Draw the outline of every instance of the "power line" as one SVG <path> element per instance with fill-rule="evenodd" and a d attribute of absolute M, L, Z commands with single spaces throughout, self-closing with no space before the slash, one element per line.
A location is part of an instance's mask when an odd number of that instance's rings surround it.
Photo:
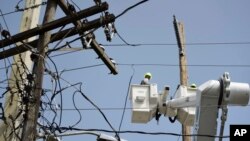
<path fill-rule="evenodd" d="M 178 44 L 174 43 L 132 43 L 134 44 L 129 43 L 126 41 L 119 35 L 118 35 L 121 40 L 124 40 L 122 41 L 126 43 L 124 44 L 102 44 L 105 46 L 130 46 L 134 47 L 145 46 L 175 46 Z M 203 46 L 220 45 L 249 45 L 250 43 L 250 42 L 246 41 L 241 41 L 243 42 L 201 42 L 185 43 L 185 45 L 194 46 Z"/>
<path fill-rule="evenodd" d="M 110 47 L 134 47 L 151 46 L 157 46 L 161 47 L 168 46 L 175 46 L 178 44 L 174 43 L 132 43 L 134 44 L 129 43 L 117 32 L 118 37 L 125 43 L 123 44 L 103 44 L 103 46 Z M 209 46 L 226 45 L 250 45 L 250 42 L 246 42 L 248 41 L 244 42 L 207 42 L 201 43 L 203 42 L 197 43 L 199 42 L 195 43 L 187 43 L 184 45 L 189 46 Z M 69 54 L 80 51 L 82 50 L 75 50 L 74 51 L 70 51 L 65 53 L 57 54 L 50 57 L 55 57 L 67 54 Z M 238 48 L 243 46 L 237 46 L 237 48 Z M 227 46 L 222 46 L 225 47 Z M 76 46 L 75 48 L 77 48 Z M 80 46 L 79 48 L 80 49 Z M 82 49 L 82 46 L 81 48 Z"/>
<path fill-rule="evenodd" d="M 126 9 L 121 13 L 116 16 L 115 19 L 119 18 L 120 17 L 130 10 L 141 4 L 142 4 L 148 1 L 149 0 L 143 0 L 131 6 Z"/>
<path fill-rule="evenodd" d="M 115 133 L 118 138 L 120 138 L 117 131 L 115 129 L 109 121 L 106 116 L 100 108 L 91 100 L 82 92 L 81 88 L 82 87 L 78 88 L 74 86 L 70 83 L 61 77 L 59 77 L 59 78 L 75 88 L 76 90 L 76 92 L 80 93 L 84 99 L 88 101 L 91 105 L 97 109 L 102 116 L 106 122 L 110 127 L 114 133 Z"/>
<path fill-rule="evenodd" d="M 248 67 L 246 68 L 250 67 L 250 65 L 241 65 L 233 64 L 229 65 L 219 64 L 218 65 L 214 64 L 206 64 L 208 65 L 204 64 L 191 64 L 186 66 L 193 67 Z M 124 66 L 132 66 L 130 65 L 139 66 L 154 66 L 169 67 L 179 67 L 179 64 L 129 64 L 121 63 L 117 63 L 117 65 Z"/>
<path fill-rule="evenodd" d="M 4 16 L 12 14 L 19 12 L 21 12 L 31 9 L 36 8 L 40 6 L 48 4 L 46 3 L 48 2 L 43 2 L 40 4 L 34 5 L 30 7 L 20 8 L 18 7 L 20 6 L 18 6 L 21 1 L 20 0 L 16 6 L 16 10 L 14 11 L 9 12 L 5 13 L 1 13 L 0 16 Z"/>
<path fill-rule="evenodd" d="M 112 111 L 120 111 L 125 109 L 126 110 L 131 110 L 134 108 L 130 107 L 124 107 L 126 108 L 122 107 L 105 107 L 107 108 L 103 107 L 103 108 L 100 107 L 101 110 Z M 76 110 L 83 111 L 95 111 L 98 109 L 94 108 L 79 108 Z M 199 106 L 197 107 L 204 108 L 211 108 L 218 107 L 218 105 L 211 105 L 209 106 Z M 68 111 L 74 111 L 77 109 L 69 108 L 65 108 L 61 110 Z M 148 109 L 146 108 L 135 108 L 138 109 L 144 110 L 142 109 Z M 250 104 L 247 104 L 249 105 L 245 105 L 248 107 L 250 107 Z M 236 107 L 234 106 L 230 106 L 229 104 L 229 107 Z M 46 109 L 49 110 L 51 109 Z"/>
<path fill-rule="evenodd" d="M 131 84 L 131 83 L 135 73 L 135 70 L 132 65 L 133 74 L 132 72 L 132 74 L 129 81 L 127 91 L 126 98 L 125 99 L 123 111 L 120 123 L 118 131 L 119 132 L 121 128 L 123 121 L 125 113 L 127 102 L 129 94 L 130 90 L 129 92 Z"/>
<path fill-rule="evenodd" d="M 226 65 L 220 64 L 222 65 L 210 64 L 206 65 L 200 64 L 192 64 L 194 65 L 190 64 L 192 65 L 188 65 L 186 66 L 193 67 L 233 67 L 242 68 L 240 67 L 246 68 L 250 68 L 250 65 L 235 65 L 237 64 Z M 150 66 L 167 67 L 179 67 L 179 65 L 177 64 L 132 64 L 122 63 L 118 63 L 115 65 L 122 66 Z M 105 65 L 103 64 L 97 64 L 95 65 L 85 66 L 74 68 L 69 69 L 65 69 L 60 72 L 61 74 L 67 72 L 75 71 L 85 69 L 97 67 Z"/>
<path fill-rule="evenodd" d="M 122 130 L 124 131 L 119 131 L 119 134 L 135 134 L 152 135 L 161 135 L 178 136 L 188 136 L 195 137 L 199 136 L 213 138 L 227 138 L 231 137 L 229 135 L 223 136 L 218 136 L 202 134 L 193 134 L 185 135 L 177 133 L 165 132 L 153 132 L 143 131 L 127 130 Z M 62 127 L 60 128 L 64 130 L 68 130 L 85 131 L 95 131 L 99 132 L 114 133 L 114 131 L 103 129 L 86 129 L 74 128 Z"/>
<path fill-rule="evenodd" d="M 78 70 L 90 68 L 97 67 L 105 65 L 106 64 L 95 64 L 97 65 L 86 66 L 75 68 L 69 69 L 65 69 L 61 71 L 61 74 L 65 72 L 68 72 Z"/>

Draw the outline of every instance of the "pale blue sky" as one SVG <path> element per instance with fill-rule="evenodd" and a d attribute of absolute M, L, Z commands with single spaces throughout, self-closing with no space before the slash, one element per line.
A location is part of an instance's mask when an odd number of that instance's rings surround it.
<path fill-rule="evenodd" d="M 176 44 L 176 39 L 173 26 L 173 15 L 176 15 L 177 19 L 183 22 L 185 27 L 186 42 L 187 60 L 189 65 L 188 68 L 189 82 L 198 84 L 198 86 L 209 80 L 216 80 L 226 71 L 230 72 L 231 80 L 237 82 L 250 83 L 249 72 L 250 74 L 249 60 L 250 44 L 227 44 L 189 45 L 193 43 L 219 43 L 250 42 L 250 20 L 249 16 L 250 10 L 250 0 L 191 0 L 187 1 L 183 0 L 150 0 L 150 1 L 135 8 L 116 20 L 115 24 L 118 31 L 125 40 L 130 43 L 163 43 Z M 83 82 L 82 91 L 96 104 L 102 108 L 120 108 L 124 106 L 124 102 L 127 92 L 130 76 L 134 73 L 132 84 L 139 83 L 145 72 L 151 72 L 153 76 L 152 82 L 158 84 L 158 90 L 162 90 L 166 84 L 170 86 L 170 95 L 173 95 L 179 82 L 179 66 L 152 66 L 148 65 L 140 66 L 135 65 L 131 66 L 117 65 L 119 74 L 115 76 L 109 74 L 107 67 L 103 66 L 62 73 L 62 77 L 72 83 Z M 106 53 L 120 64 L 159 64 L 178 65 L 178 49 L 177 45 L 170 45 L 160 46 L 150 45 L 146 46 L 131 47 L 127 46 L 112 46 L 106 47 Z M 126 110 L 121 130 L 136 130 L 150 132 L 166 132 L 181 133 L 181 127 L 179 122 L 171 123 L 164 117 L 161 118 L 158 126 L 154 119 L 147 124 L 131 124 L 131 110 Z M 97 56 L 93 50 L 86 50 L 53 58 L 57 65 L 59 71 L 67 69 L 99 64 L 103 61 L 95 59 Z M 229 135 L 229 124 L 250 124 L 250 106 L 245 107 L 229 107 L 228 119 L 226 123 L 224 135 Z M 85 129 L 96 128 L 111 130 L 99 112 L 95 110 L 82 111 L 82 122 L 76 127 Z M 134 134 L 121 134 L 121 137 L 129 141 L 136 141 L 140 140 L 149 141 L 153 140 L 158 141 L 164 140 L 177 141 L 179 137 L 171 136 L 158 136 Z M 109 4 L 109 12 L 117 15 L 125 9 L 140 0 L 106 0 Z M 17 34 L 20 23 L 20 13 L 5 16 L 8 25 L 12 34 Z M 121 119 L 122 110 L 104 110 L 104 112 L 111 123 L 117 130 Z M 63 111 L 63 126 L 69 126 L 75 123 L 79 118 L 77 111 Z M 124 44 L 116 35 L 111 43 L 105 41 L 105 36 L 102 28 L 95 32 L 97 42 L 104 44 Z M 69 89 L 63 93 L 63 108 L 73 108 L 72 96 L 75 89 Z M 17 0 L 1 0 L 0 8 L 4 13 L 9 12 L 14 10 Z M 95 140 L 96 136 L 88 135 L 64 137 L 62 141 L 81 140 Z M 75 100 L 78 108 L 93 108 L 86 100 L 77 94 Z M 73 0 L 82 9 L 95 4 L 93 0 Z M 50 78 L 46 75 L 44 84 L 46 88 L 51 88 Z M 70 45 L 73 47 L 81 47 L 80 40 Z M 194 66 L 191 65 L 228 65 L 230 66 Z M 57 18 L 63 16 L 62 12 L 58 9 Z M 4 76 L 4 70 L 1 70 L 1 81 Z M 249 65 L 244 67 L 234 66 L 230 65 Z M 97 15 L 88 19 L 98 18 L 101 15 Z M 56 96 L 56 102 L 60 101 L 59 96 Z M 53 65 L 48 61 L 53 72 Z M 131 107 L 129 100 L 126 107 Z M 2 18 L 0 18 L 0 23 L 4 25 Z M 1 66 L 3 68 L 3 60 L 0 60 Z M 63 81 L 62 86 L 67 86 Z M 70 38 L 64 41 L 70 41 Z"/>

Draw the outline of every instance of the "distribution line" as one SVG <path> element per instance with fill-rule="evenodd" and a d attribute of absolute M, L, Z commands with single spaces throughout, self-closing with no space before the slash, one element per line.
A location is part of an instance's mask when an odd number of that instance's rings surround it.
<path fill-rule="evenodd" d="M 125 107 L 105 107 L 107 108 L 103 107 L 103 108 L 100 107 L 101 110 L 112 111 L 119 111 L 124 110 L 124 108 Z M 98 109 L 94 108 L 79 108 L 76 110 L 85 111 L 95 111 Z M 212 105 L 208 106 L 200 106 L 200 108 L 203 107 L 207 108 L 211 108 L 218 107 L 218 105 Z M 66 108 L 61 110 L 68 111 L 74 111 L 77 109 L 70 108 Z M 132 110 L 134 108 L 130 107 L 126 107 L 125 109 L 128 110 Z M 147 109 L 145 108 L 136 108 L 139 109 Z M 245 105 L 248 107 L 250 107 L 250 103 L 249 105 Z M 229 104 L 229 107 L 236 107 L 234 106 L 230 106 Z M 49 111 L 51 109 L 45 109 Z"/>
<path fill-rule="evenodd" d="M 110 127 L 116 135 L 118 137 L 119 139 L 119 137 L 118 133 L 115 129 L 111 124 L 109 120 L 108 120 L 106 116 L 100 108 L 91 100 L 82 92 L 81 88 L 82 87 L 78 88 L 75 86 L 74 86 L 69 82 L 61 77 L 58 78 L 60 79 L 72 86 L 77 90 L 76 92 L 80 93 L 84 99 L 88 101 L 91 105 L 97 109 L 102 116 L 106 122 Z"/>
<path fill-rule="evenodd" d="M 185 45 L 195 46 L 199 46 L 203 45 L 201 46 L 222 45 L 249 45 L 250 43 L 249 41 L 241 41 L 237 42 L 201 42 L 185 43 Z M 105 46 L 134 46 L 132 47 L 139 46 L 174 46 L 178 45 L 175 43 L 134 43 L 132 44 L 127 42 L 124 44 L 102 44 Z M 124 40 L 125 41 L 123 37 L 122 40 Z"/>
<path fill-rule="evenodd" d="M 154 47 L 157 46 L 161 47 L 170 46 L 175 46 L 178 44 L 172 43 L 135 43 L 133 44 L 129 43 L 121 37 L 121 35 L 117 32 L 118 37 L 119 37 L 127 43 L 123 44 L 103 44 L 103 46 L 110 47 L 137 47 L 150 46 Z M 250 45 L 250 42 L 246 42 L 248 41 L 244 42 L 213 42 L 201 43 L 203 42 L 197 43 L 187 43 L 184 45 L 189 46 L 213 46 L 224 45 L 228 45 L 226 46 L 220 46 L 222 47 L 226 47 L 230 45 Z M 82 49 L 82 47 L 75 47 L 72 49 L 77 49 L 79 50 L 75 50 L 64 53 L 57 54 L 50 57 L 55 57 L 67 54 L 69 54 L 83 50 Z M 250 46 L 237 46 L 237 48 L 242 47 L 250 47 Z M 66 47 L 66 45 L 63 46 Z M 77 40 L 79 39 L 78 37 Z"/>
<path fill-rule="evenodd" d="M 123 121 L 125 113 L 126 108 L 127 106 L 127 102 L 130 90 L 131 83 L 135 73 L 135 70 L 133 66 L 130 67 L 132 67 L 132 71 L 133 71 L 128 84 L 127 92 L 124 104 L 124 106 L 121 119 L 119 127 L 118 132 L 122 129 L 121 128 Z"/>
<path fill-rule="evenodd" d="M 48 2 L 43 2 L 40 4 L 34 5 L 30 7 L 21 8 L 20 9 L 18 5 L 21 1 L 20 0 L 16 6 L 16 10 L 14 11 L 9 12 L 5 13 L 1 13 L 0 16 L 4 16 L 12 14 L 19 12 L 22 12 L 31 8 L 31 9 L 36 8 L 39 6 L 46 5 L 47 3 Z"/>
<path fill-rule="evenodd" d="M 225 65 L 221 64 L 221 65 L 212 64 L 208 65 L 198 64 L 192 64 L 194 65 L 190 64 L 192 65 L 188 65 L 186 66 L 193 67 L 227 67 L 242 68 L 242 67 L 246 68 L 250 68 L 250 65 L 235 65 L 237 64 Z M 179 67 L 179 65 L 177 64 L 133 64 L 121 63 L 117 63 L 118 66 L 150 66 L 167 67 Z M 96 65 L 84 66 L 75 68 L 65 69 L 59 72 L 62 73 L 74 71 L 85 69 L 99 67 L 99 66 L 103 66 L 105 64 L 94 64 Z M 1 67 L 0 69 L 2 69 Z"/>
<path fill-rule="evenodd" d="M 120 131 L 119 134 L 135 134 L 152 135 L 161 135 L 178 136 L 190 136 L 195 137 L 200 136 L 212 138 L 227 138 L 231 137 L 229 135 L 223 136 L 205 135 L 207 134 L 193 134 L 185 135 L 177 133 L 165 132 L 155 132 L 141 131 L 123 130 L 125 131 Z M 81 131 L 94 131 L 103 132 L 110 133 L 114 133 L 114 131 L 103 129 L 86 129 L 74 128 L 70 128 L 70 129 L 67 127 L 61 127 L 61 129 Z"/>

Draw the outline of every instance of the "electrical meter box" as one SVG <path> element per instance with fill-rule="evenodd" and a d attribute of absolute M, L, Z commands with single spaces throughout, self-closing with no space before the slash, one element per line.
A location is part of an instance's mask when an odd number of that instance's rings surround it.
<path fill-rule="evenodd" d="M 157 85 L 155 84 L 151 84 L 149 85 L 131 85 L 130 94 L 130 98 L 132 105 L 132 123 L 146 123 L 152 119 L 156 111 L 157 104 L 159 95 L 158 96 L 157 89 Z"/>

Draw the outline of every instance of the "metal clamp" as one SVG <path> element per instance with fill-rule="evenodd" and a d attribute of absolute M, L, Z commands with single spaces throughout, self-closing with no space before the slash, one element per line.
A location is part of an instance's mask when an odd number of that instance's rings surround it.
<path fill-rule="evenodd" d="M 228 71 L 227 73 L 226 71 L 223 75 L 223 87 L 224 85 L 223 89 L 223 93 L 224 101 L 228 101 L 229 100 L 230 92 L 230 87 L 229 89 L 230 83 L 230 79 Z"/>
<path fill-rule="evenodd" d="M 230 79 L 228 71 L 227 73 L 226 71 L 220 79 L 219 78 L 220 86 L 220 93 L 218 103 L 218 108 L 220 108 L 223 101 L 225 104 L 226 104 L 229 98 L 230 94 L 230 87 L 229 89 L 230 83 Z"/>

